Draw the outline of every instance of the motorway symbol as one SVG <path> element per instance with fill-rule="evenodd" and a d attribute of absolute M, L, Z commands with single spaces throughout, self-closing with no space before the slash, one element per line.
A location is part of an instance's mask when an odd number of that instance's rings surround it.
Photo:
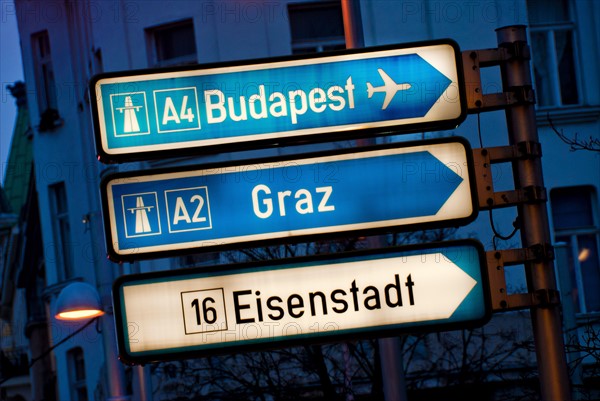
<path fill-rule="evenodd" d="M 111 114 L 112 129 L 115 137 L 125 137 L 149 134 L 149 127 L 146 97 L 145 93 L 131 93 L 128 92 L 120 94 L 114 94 L 110 96 Z"/>
<path fill-rule="evenodd" d="M 93 78 L 90 86 L 95 127 L 97 153 L 102 161 L 127 161 L 204 152 L 254 148 L 266 145 L 357 137 L 359 132 L 381 134 L 454 128 L 465 118 L 466 111 L 459 50 L 454 41 L 447 40 L 399 46 L 356 50 L 305 58 L 289 58 L 252 61 L 240 65 L 222 64 L 202 66 L 195 69 L 155 70 L 102 74 Z"/>
<path fill-rule="evenodd" d="M 121 199 L 123 222 L 123 226 L 125 238 L 131 238 L 152 235 L 161 235 L 161 229 L 159 211 L 157 207 L 157 192 L 149 192 L 147 193 L 138 193 L 123 195 Z"/>
<path fill-rule="evenodd" d="M 154 206 L 145 206 L 143 202 L 143 198 L 139 195 L 136 199 L 136 208 L 129 208 L 128 210 L 136 214 L 135 232 L 136 234 L 143 233 L 147 233 L 152 231 L 148 218 L 148 213 Z"/>
<path fill-rule="evenodd" d="M 134 106 L 132 100 L 131 96 L 125 96 L 125 106 L 116 108 L 118 111 L 125 114 L 124 117 L 123 132 L 128 133 L 136 132 L 140 132 L 140 128 L 137 119 L 136 112 L 143 106 Z"/>
<path fill-rule="evenodd" d="M 256 246 L 266 243 L 288 242 L 325 236 L 340 236 L 358 232 L 363 236 L 366 231 L 381 232 L 466 224 L 477 216 L 471 154 L 468 143 L 460 137 L 440 140 L 385 145 L 361 150 L 349 149 L 298 156 L 205 166 L 196 166 L 158 171 L 130 172 L 107 176 L 101 185 L 107 247 L 111 260 L 124 261 L 236 247 L 242 244 Z M 152 231 L 138 234 L 137 223 L 130 214 L 118 212 L 131 209 L 147 214 Z M 143 195 L 143 207 L 154 206 L 146 212 L 134 201 Z"/>
<path fill-rule="evenodd" d="M 477 241 L 457 241 L 413 247 L 390 248 L 248 265 L 242 264 L 190 270 L 170 271 L 119 277 L 113 287 L 113 300 L 120 358 L 127 363 L 141 363 L 229 352 L 252 351 L 267 347 L 295 345 L 313 341 L 336 341 L 349 338 L 397 335 L 400 331 L 462 329 L 484 324 L 491 314 L 484 248 Z"/>

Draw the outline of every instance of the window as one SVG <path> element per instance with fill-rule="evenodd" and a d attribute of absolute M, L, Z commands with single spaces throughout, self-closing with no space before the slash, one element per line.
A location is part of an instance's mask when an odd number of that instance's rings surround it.
<path fill-rule="evenodd" d="M 590 186 L 575 187 L 555 189 L 551 191 L 551 203 L 556 242 L 563 242 L 567 244 L 568 256 L 568 263 L 571 285 L 571 293 L 573 294 L 576 311 L 580 313 L 600 312 L 600 257 L 598 252 L 600 248 L 600 231 L 597 224 L 597 211 L 594 205 L 598 205 L 595 189 Z"/>
<path fill-rule="evenodd" d="M 70 389 L 71 389 L 71 399 L 74 401 L 87 401 L 88 399 L 86 383 L 85 367 L 83 351 L 80 347 L 76 347 L 67 352 Z"/>
<path fill-rule="evenodd" d="M 575 29 L 575 25 L 572 19 L 568 0 L 527 0 L 530 29 L 534 75 L 538 103 L 540 107 L 571 105 L 580 104 L 580 93 L 576 69 Z"/>
<path fill-rule="evenodd" d="M 341 3 L 338 1 L 334 2 L 320 2 L 312 3 L 290 4 L 288 9 L 292 42 L 292 54 L 301 54 L 327 51 L 332 50 L 345 49 L 345 41 Z"/>
<path fill-rule="evenodd" d="M 179 265 L 173 267 L 190 267 L 209 266 L 216 265 L 220 263 L 220 252 L 210 252 L 212 253 L 194 254 L 190 255 L 186 255 L 179 257 Z"/>
<path fill-rule="evenodd" d="M 156 66 L 169 66 L 191 64 L 197 63 L 197 55 L 194 28 L 192 19 L 180 22 L 152 28 L 146 30 L 149 46 L 150 64 Z"/>
<path fill-rule="evenodd" d="M 50 189 L 50 199 L 53 218 L 54 240 L 54 245 L 57 268 L 58 280 L 61 281 L 73 277 L 73 268 L 72 249 L 68 209 L 66 191 L 64 182 L 60 182 L 49 187 Z"/>
<path fill-rule="evenodd" d="M 55 128 L 59 119 L 56 86 L 53 66 L 52 62 L 49 36 L 47 31 L 43 31 L 36 34 L 32 35 L 32 43 L 35 77 L 38 103 L 40 114 L 40 131 L 44 131 Z"/>

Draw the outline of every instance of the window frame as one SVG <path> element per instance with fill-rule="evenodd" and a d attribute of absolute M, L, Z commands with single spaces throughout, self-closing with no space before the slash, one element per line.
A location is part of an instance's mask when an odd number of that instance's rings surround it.
<path fill-rule="evenodd" d="M 576 10 L 572 2 L 567 1 L 568 18 L 564 21 L 560 22 L 529 23 L 529 43 L 533 44 L 533 35 L 538 34 L 544 34 L 546 47 L 545 51 L 552 63 L 547 63 L 549 69 L 548 80 L 552 83 L 551 87 L 550 96 L 548 96 L 548 104 L 541 105 L 538 88 L 534 73 L 535 69 L 534 57 L 532 57 L 532 77 L 537 93 L 537 107 L 541 110 L 546 110 L 560 108 L 576 108 L 584 105 L 585 92 L 582 80 L 582 73 L 577 24 L 575 18 L 576 14 Z M 563 104 L 561 89 L 561 85 L 558 55 L 556 49 L 556 31 L 569 31 L 571 34 L 571 43 L 573 54 L 573 66 L 574 78 L 577 90 L 577 102 L 572 104 Z"/>
<path fill-rule="evenodd" d="M 60 181 L 49 186 L 50 205 L 52 213 L 52 224 L 54 240 L 54 246 L 55 260 L 57 267 L 57 278 L 59 282 L 67 280 L 75 276 L 73 254 L 73 249 L 71 239 L 71 226 L 69 217 L 67 189 L 64 181 Z M 63 192 L 62 197 L 64 197 L 65 205 L 59 205 L 59 191 Z"/>
<path fill-rule="evenodd" d="M 178 21 L 172 22 L 151 27 L 145 29 L 146 36 L 147 50 L 149 65 L 153 67 L 168 67 L 184 65 L 197 64 L 198 62 L 198 53 L 196 37 L 196 31 L 193 19 L 186 19 Z M 160 59 L 160 54 L 158 36 L 162 33 L 177 28 L 183 27 L 189 25 L 192 30 L 192 37 L 194 41 L 194 48 L 195 50 L 193 54 L 186 55 L 168 59 Z"/>
<path fill-rule="evenodd" d="M 34 70 L 35 82 L 37 94 L 36 93 L 40 115 L 51 109 L 58 110 L 58 103 L 56 83 L 52 58 L 50 38 L 48 30 L 42 30 L 31 35 L 31 40 L 34 65 Z M 45 72 L 51 70 L 52 79 L 50 80 Z"/>
<path fill-rule="evenodd" d="M 85 359 L 83 349 L 80 347 L 74 347 L 67 351 L 67 356 L 68 374 L 71 392 L 71 398 L 73 401 L 88 401 L 89 399 L 87 389 L 85 366 Z M 80 396 L 83 390 L 86 397 L 82 400 Z"/>
<path fill-rule="evenodd" d="M 600 313 L 600 310 L 596 311 L 588 311 L 585 292 L 585 278 L 582 271 L 581 263 L 578 257 L 580 253 L 579 244 L 579 238 L 582 236 L 594 236 L 596 244 L 596 251 L 600 253 L 600 231 L 598 203 L 597 204 L 598 197 L 596 187 L 589 185 L 582 185 L 578 186 L 554 188 L 550 193 L 551 205 L 553 212 L 552 214 L 554 219 L 554 200 L 557 192 L 578 191 L 588 197 L 591 207 L 591 216 L 592 225 L 587 227 L 578 227 L 558 228 L 554 225 L 554 238 L 556 243 L 561 242 L 566 243 L 569 256 L 569 260 L 572 264 L 575 281 L 568 290 L 577 289 L 577 307 L 576 315 L 583 315 Z M 598 265 L 600 266 L 600 255 L 596 255 Z M 562 237 L 567 237 L 569 241 L 559 240 Z M 562 291 L 567 291 L 563 287 Z"/>
<path fill-rule="evenodd" d="M 291 14 L 296 11 L 326 9 L 326 8 L 339 5 L 340 13 L 342 12 L 341 7 L 341 2 L 337 1 L 310 1 L 312 2 L 300 3 L 292 3 L 288 4 L 288 17 L 290 32 L 291 43 L 290 44 L 292 54 L 299 55 L 313 53 L 305 50 L 315 48 L 315 53 L 319 53 L 330 50 L 325 48 L 333 48 L 346 49 L 346 42 L 343 30 L 339 36 L 324 36 L 314 40 L 295 40 L 293 36 L 292 26 L 291 22 L 292 18 Z"/>
<path fill-rule="evenodd" d="M 207 253 L 197 254 L 184 255 L 173 259 L 173 268 L 189 268 L 205 266 L 210 266 L 220 264 L 220 252 L 211 252 Z"/>

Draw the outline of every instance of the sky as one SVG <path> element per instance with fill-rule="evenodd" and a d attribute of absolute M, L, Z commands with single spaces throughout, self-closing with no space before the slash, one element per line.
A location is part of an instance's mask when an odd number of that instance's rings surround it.
<path fill-rule="evenodd" d="M 12 0 L 0 0 L 0 108 L 0 171 L 1 175 L 0 179 L 4 181 L 4 166 L 7 159 L 16 117 L 16 109 L 15 100 L 10 94 L 6 87 L 19 80 L 23 80 L 23 74 L 21 53 L 17 28 L 17 22 Z"/>

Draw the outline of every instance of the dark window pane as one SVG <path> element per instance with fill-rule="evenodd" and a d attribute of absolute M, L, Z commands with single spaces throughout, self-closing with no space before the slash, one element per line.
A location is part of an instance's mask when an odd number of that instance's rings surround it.
<path fill-rule="evenodd" d="M 562 104 L 578 104 L 579 100 L 576 80 L 575 75 L 575 67 L 574 63 L 572 30 L 559 30 L 555 32 L 555 39 L 561 94 L 561 100 Z"/>
<path fill-rule="evenodd" d="M 68 350 L 68 358 L 69 380 L 71 388 L 72 399 L 76 401 L 88 401 L 87 389 L 85 379 L 85 370 L 84 355 L 82 349 L 78 347 Z"/>
<path fill-rule="evenodd" d="M 88 401 L 87 393 L 87 389 L 84 387 L 82 388 L 78 388 L 77 391 L 77 400 L 80 401 Z"/>
<path fill-rule="evenodd" d="M 553 104 L 552 95 L 552 82 L 550 70 L 550 59 L 548 53 L 547 32 L 536 32 L 531 34 L 533 61 L 534 77 L 535 81 L 537 102 L 539 106 L 547 106 Z"/>
<path fill-rule="evenodd" d="M 594 227 L 591 198 L 593 193 L 589 187 L 579 187 L 577 188 L 568 188 L 551 191 L 551 199 L 552 213 L 554 224 L 554 228 L 557 230 Z"/>
<path fill-rule="evenodd" d="M 74 356 L 74 363 L 75 377 L 77 381 L 84 380 L 85 380 L 85 367 L 83 353 L 82 351 L 75 353 Z"/>
<path fill-rule="evenodd" d="M 57 104 L 56 89 L 53 67 L 51 63 L 47 63 L 41 66 L 42 70 L 42 83 L 44 92 L 42 95 L 45 99 L 47 107 L 50 108 L 57 109 Z"/>
<path fill-rule="evenodd" d="M 338 38 L 344 36 L 343 22 L 340 2 L 329 2 L 327 3 L 312 3 L 296 5 L 290 5 L 289 12 L 291 32 L 293 42 L 314 41 L 329 38 Z"/>
<path fill-rule="evenodd" d="M 334 50 L 345 49 L 345 42 L 344 31 L 341 7 L 341 3 L 338 1 L 334 2 L 316 2 L 288 5 L 289 16 L 292 44 L 292 50 L 293 54 L 304 54 Z"/>
<path fill-rule="evenodd" d="M 38 51 L 39 51 L 38 55 L 40 58 L 44 58 L 48 56 L 50 56 L 50 48 L 49 37 L 47 32 L 44 32 L 38 35 Z"/>
<path fill-rule="evenodd" d="M 563 242 L 567 244 L 567 266 L 557 265 L 557 269 L 568 269 L 569 277 L 569 283 L 561 283 L 561 291 L 563 291 L 569 295 L 574 307 L 576 313 L 582 312 L 579 300 L 579 294 L 577 280 L 575 261 L 573 255 L 573 249 L 570 236 L 556 236 L 556 243 Z"/>
<path fill-rule="evenodd" d="M 66 274 L 66 278 L 72 277 L 74 273 L 73 270 L 73 262 L 72 247 L 69 241 L 70 237 L 70 226 L 66 215 L 63 217 L 58 219 L 58 226 L 62 256 L 64 261 L 64 266 Z"/>
<path fill-rule="evenodd" d="M 600 266 L 597 243 L 597 236 L 590 234 L 588 235 L 581 235 L 577 237 L 578 243 L 578 250 L 579 254 L 577 256 L 580 264 L 585 296 L 586 312 L 596 312 L 600 311 Z"/>
<path fill-rule="evenodd" d="M 187 267 L 202 266 L 218 264 L 220 255 L 217 251 L 212 253 L 198 254 L 191 255 L 187 255 L 180 257 L 180 265 Z"/>
<path fill-rule="evenodd" d="M 326 45 L 328 46 L 323 46 L 324 51 L 328 51 L 341 50 L 345 49 L 347 47 L 344 45 Z"/>
<path fill-rule="evenodd" d="M 164 61 L 188 56 L 192 56 L 196 54 L 196 48 L 193 24 L 191 23 L 187 23 L 166 28 L 157 29 L 155 32 L 155 41 L 158 61 Z"/>
<path fill-rule="evenodd" d="M 47 31 L 43 31 L 32 36 L 32 45 L 35 64 L 35 81 L 37 93 L 38 105 L 41 113 L 50 108 L 57 110 L 58 106 L 55 79 L 52 61 L 50 53 L 50 45 L 49 36 Z"/>
<path fill-rule="evenodd" d="M 569 12 L 567 0 L 528 0 L 527 5 L 529 22 L 533 25 L 538 24 L 557 23 L 569 21 Z"/>
<path fill-rule="evenodd" d="M 50 191 L 50 198 L 53 216 L 53 221 L 55 241 L 55 247 L 57 262 L 63 264 L 63 270 L 60 272 L 64 275 L 59 279 L 65 279 L 73 276 L 73 248 L 71 242 L 70 229 L 66 189 L 64 182 L 60 182 L 49 187 Z"/>
<path fill-rule="evenodd" d="M 318 52 L 318 48 L 315 46 L 311 47 L 302 47 L 294 48 L 293 53 L 294 54 L 296 55 L 307 54 Z"/>

